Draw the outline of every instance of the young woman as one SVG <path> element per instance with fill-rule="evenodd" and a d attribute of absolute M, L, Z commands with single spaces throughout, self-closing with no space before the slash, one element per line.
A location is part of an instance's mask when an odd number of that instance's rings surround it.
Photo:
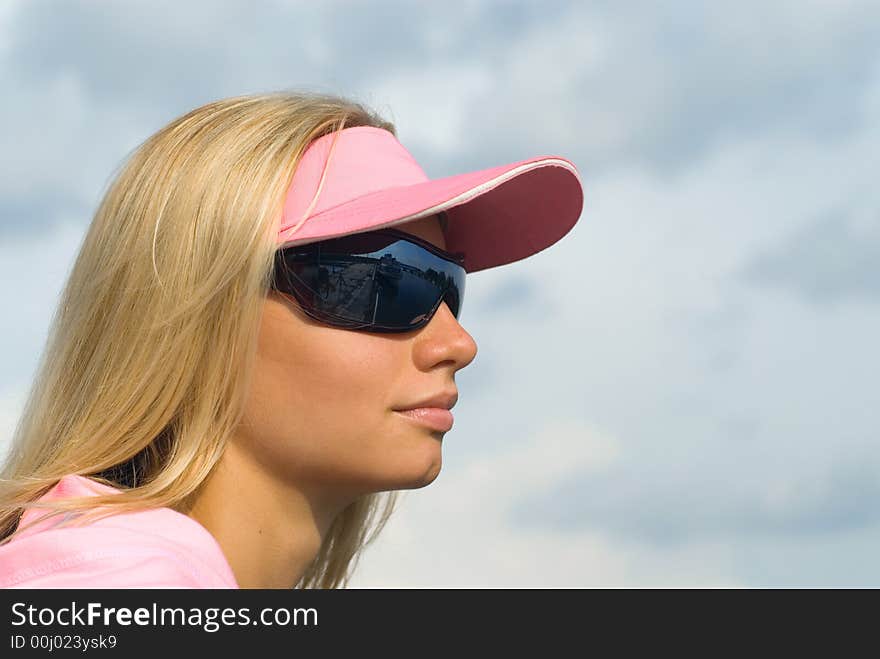
<path fill-rule="evenodd" d="M 545 156 L 432 181 L 397 139 L 394 126 L 357 102 L 328 94 L 280 92 L 219 100 L 193 110 L 159 130 L 130 155 L 97 208 L 63 292 L 42 360 L 3 469 L 0 494 L 0 588 L 104 587 L 333 588 L 346 585 L 359 553 L 379 533 L 392 511 L 397 490 L 426 487 L 440 473 L 442 436 L 450 429 L 457 392 L 454 375 L 474 360 L 478 346 L 460 323 L 466 274 L 525 258 L 553 244 L 573 227 L 582 209 L 583 195 L 577 169 L 563 157 Z"/>

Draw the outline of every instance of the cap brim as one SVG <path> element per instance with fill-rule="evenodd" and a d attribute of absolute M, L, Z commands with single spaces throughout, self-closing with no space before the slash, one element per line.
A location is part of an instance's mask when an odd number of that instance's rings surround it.
<path fill-rule="evenodd" d="M 474 272 L 520 260 L 545 249 L 563 237 L 577 222 L 583 208 L 583 190 L 576 167 L 567 159 L 557 156 L 543 156 L 486 169 L 373 192 L 325 210 L 309 218 L 282 246 L 305 244 L 328 238 L 363 232 L 396 225 L 446 210 L 449 218 L 446 234 L 446 251 L 464 253 L 466 272 Z"/>

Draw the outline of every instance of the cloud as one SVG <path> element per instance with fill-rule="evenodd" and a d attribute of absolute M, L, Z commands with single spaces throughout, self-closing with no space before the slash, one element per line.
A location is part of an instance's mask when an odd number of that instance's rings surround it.
<path fill-rule="evenodd" d="M 778 245 L 754 256 L 744 269 L 743 278 L 756 285 L 773 286 L 789 290 L 814 304 L 826 304 L 849 299 L 880 300 L 880 207 L 874 214 L 860 225 L 854 223 L 846 212 L 839 209 L 825 214 L 800 227 Z"/>
<path fill-rule="evenodd" d="M 880 467 L 875 451 L 860 456 L 850 455 L 836 457 L 831 464 L 818 468 L 776 472 L 759 463 L 762 444 L 757 442 L 746 452 L 730 447 L 716 460 L 707 452 L 690 454 L 691 465 L 677 466 L 658 459 L 655 453 L 641 454 L 619 468 L 600 474 L 574 474 L 540 494 L 530 494 L 517 506 L 512 524 L 529 528 L 553 528 L 561 532 L 577 528 L 599 530 L 637 543 L 678 544 L 707 539 L 734 542 L 756 535 L 774 539 L 791 536 L 816 536 L 878 525 L 880 514 L 876 503 L 880 497 Z"/>
<path fill-rule="evenodd" d="M 493 313 L 510 313 L 519 314 L 519 319 L 526 320 L 532 318 L 549 317 L 555 315 L 557 310 L 551 307 L 552 303 L 550 299 L 541 295 L 541 288 L 538 283 L 533 280 L 520 275 L 513 274 L 497 287 L 481 302 L 481 308 L 484 312 Z"/>
<path fill-rule="evenodd" d="M 515 40 L 516 45 L 495 61 L 498 69 L 495 81 L 476 102 L 475 113 L 486 107 L 504 108 L 482 138 L 499 153 L 511 154 L 505 146 L 509 135 L 533 124 L 542 126 L 531 146 L 560 150 L 575 144 L 583 167 L 591 172 L 636 163 L 654 169 L 659 176 L 680 173 L 718 146 L 750 136 L 778 133 L 797 134 L 825 142 L 840 139 L 863 124 L 858 108 L 874 70 L 880 46 L 872 27 L 880 17 L 880 11 L 873 2 L 812 3 L 809 12 L 792 2 L 726 8 L 691 2 L 665 6 L 654 3 L 572 4 L 551 20 L 537 22 Z"/>

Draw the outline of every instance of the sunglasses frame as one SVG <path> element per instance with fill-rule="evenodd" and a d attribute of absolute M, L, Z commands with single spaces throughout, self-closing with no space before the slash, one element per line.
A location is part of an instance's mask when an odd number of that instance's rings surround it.
<path fill-rule="evenodd" d="M 276 286 L 276 278 L 279 258 L 284 263 L 284 254 L 292 252 L 302 255 L 310 255 L 326 243 L 342 241 L 348 238 L 355 238 L 363 234 L 379 235 L 393 237 L 395 241 L 402 240 L 415 245 L 442 259 L 460 267 L 466 276 L 467 272 L 464 265 L 465 252 L 449 252 L 422 238 L 390 227 L 386 227 L 367 232 L 338 236 L 311 243 L 280 248 L 276 251 L 275 264 L 269 288 L 289 299 L 293 299 L 304 313 L 319 323 L 341 329 L 374 333 L 401 333 L 414 331 L 423 327 L 428 323 L 444 301 L 449 289 L 448 284 L 430 311 L 425 314 L 425 318 L 417 323 L 403 328 L 396 328 L 373 324 L 354 324 L 350 321 L 325 312 L 316 313 L 296 293 L 295 287 L 292 294 L 279 290 Z M 462 305 L 463 299 L 459 304 L 459 315 Z"/>

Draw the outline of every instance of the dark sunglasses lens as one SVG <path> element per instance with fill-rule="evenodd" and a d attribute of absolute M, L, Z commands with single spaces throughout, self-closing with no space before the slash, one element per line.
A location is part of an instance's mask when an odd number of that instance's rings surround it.
<path fill-rule="evenodd" d="M 461 311 L 466 273 L 462 266 L 443 258 L 420 246 L 387 234 L 367 233 L 322 242 L 312 246 L 282 250 L 276 253 L 275 288 L 295 296 L 303 307 L 320 320 L 339 327 L 364 328 L 380 331 L 405 331 L 425 323 L 444 300 L 457 319 Z"/>

